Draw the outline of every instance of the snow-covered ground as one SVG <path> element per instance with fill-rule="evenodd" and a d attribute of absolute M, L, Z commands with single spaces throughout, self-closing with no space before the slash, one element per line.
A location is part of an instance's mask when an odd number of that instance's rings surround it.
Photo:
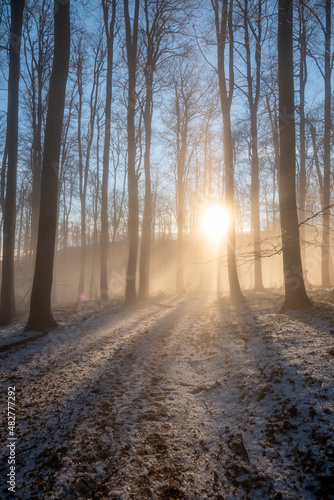
<path fill-rule="evenodd" d="M 334 498 L 334 416 L 333 411 L 334 307 L 328 303 L 332 298 L 329 292 L 317 292 L 314 296 L 318 308 L 281 315 L 277 313 L 282 298 L 278 293 L 268 291 L 263 293 L 247 293 L 247 305 L 234 307 L 225 298 L 219 299 L 213 294 L 189 294 L 161 299 L 159 303 L 149 303 L 128 307 L 115 303 L 103 308 L 89 306 L 66 316 L 60 312 L 60 326 L 45 337 L 0 353 L 2 426 L 1 439 L 1 499 L 74 499 L 79 498 L 132 499 L 319 499 Z M 13 385 L 16 390 L 16 494 L 8 492 L 7 389 Z M 17 324 L 0 333 L 1 345 L 17 340 L 24 335 Z"/>

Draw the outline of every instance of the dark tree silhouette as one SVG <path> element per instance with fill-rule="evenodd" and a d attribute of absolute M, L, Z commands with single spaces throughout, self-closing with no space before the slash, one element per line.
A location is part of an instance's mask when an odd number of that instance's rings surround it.
<path fill-rule="evenodd" d="M 260 214 L 260 204 L 259 195 L 260 191 L 259 170 L 258 139 L 258 108 L 260 96 L 262 47 L 263 42 L 262 29 L 262 0 L 258 0 L 255 13 L 256 22 L 252 21 L 249 11 L 248 0 L 244 0 L 243 9 L 245 46 L 246 52 L 247 90 L 247 96 L 249 105 L 250 117 L 250 128 L 251 134 L 250 141 L 251 163 L 251 225 L 254 249 L 254 289 L 263 289 L 261 253 Z M 253 76 L 250 38 L 249 31 L 253 34 L 255 41 L 255 77 Z"/>
<path fill-rule="evenodd" d="M 280 149 L 279 182 L 279 193 L 282 239 L 285 292 L 285 299 L 280 312 L 290 309 L 297 309 L 309 307 L 311 303 L 307 296 L 304 283 L 301 258 L 296 200 L 296 163 L 295 140 L 293 61 L 293 0 L 279 0 L 278 41 L 278 69 L 279 103 Z"/>
<path fill-rule="evenodd" d="M 299 134 L 300 163 L 299 170 L 299 189 L 298 204 L 300 219 L 301 221 L 305 219 L 306 199 L 307 176 L 306 169 L 306 131 L 305 108 L 305 92 L 307 80 L 307 25 L 304 2 L 300 2 L 298 6 L 299 18 L 299 52 L 300 56 L 299 69 L 299 113 L 300 117 Z M 300 234 L 303 241 L 305 238 L 305 227 L 302 225 Z M 303 264 L 305 268 L 305 245 L 302 249 Z"/>
<path fill-rule="evenodd" d="M 93 80 L 89 101 L 89 118 L 85 142 L 86 143 L 85 154 L 83 154 L 82 141 L 83 137 L 82 132 L 83 91 L 83 68 L 85 61 L 84 53 L 86 49 L 82 47 L 81 40 L 78 45 L 76 65 L 77 77 L 76 83 L 78 88 L 79 99 L 77 108 L 78 114 L 78 141 L 79 163 L 79 192 L 81 207 L 81 247 L 78 298 L 79 301 L 83 299 L 85 290 L 87 242 L 86 227 L 86 213 L 88 180 L 90 172 L 90 166 L 91 152 L 93 143 L 96 117 L 97 116 L 99 84 L 103 61 L 103 51 L 101 51 L 101 46 L 102 38 L 100 38 L 94 53 Z M 85 161 L 82 160 L 85 155 Z"/>
<path fill-rule="evenodd" d="M 128 185 L 129 207 L 128 232 L 129 248 L 129 254 L 126 281 L 125 300 L 128 305 L 136 301 L 136 275 L 138 246 L 139 218 L 138 193 L 138 174 L 136 171 L 136 148 L 135 125 L 136 89 L 137 48 L 138 36 L 139 4 L 139 0 L 135 0 L 135 6 L 133 24 L 132 29 L 129 12 L 128 0 L 124 0 L 124 8 L 126 35 L 126 45 L 128 72 L 128 98 L 127 121 L 128 145 Z"/>
<path fill-rule="evenodd" d="M 234 63 L 233 59 L 234 49 L 233 45 L 234 41 L 233 13 L 233 0 L 223 0 L 220 8 L 220 2 L 217 0 L 210 0 L 214 11 L 217 42 L 218 69 L 219 87 L 224 130 L 224 152 L 225 188 L 226 204 L 229 214 L 230 221 L 227 233 L 227 262 L 230 291 L 230 297 L 234 302 L 243 301 L 243 296 L 240 287 L 236 264 L 235 245 L 234 196 L 234 175 L 233 152 L 231 121 L 231 107 L 234 89 Z M 228 40 L 229 44 L 228 58 L 225 53 Z M 228 64 L 229 79 L 227 78 L 225 64 Z"/>
<path fill-rule="evenodd" d="M 323 201 L 323 209 L 330 206 L 330 174 L 330 156 L 331 140 L 330 136 L 331 126 L 331 73 L 332 69 L 331 56 L 331 0 L 326 0 L 325 5 L 325 14 L 326 18 L 325 33 L 325 70 L 324 74 L 325 88 L 325 102 L 324 117 L 325 121 L 324 138 L 324 148 Z M 322 264 L 321 269 L 322 281 L 322 285 L 326 287 L 330 286 L 330 209 L 325 209 L 323 213 L 322 257 Z"/>
<path fill-rule="evenodd" d="M 18 142 L 18 110 L 19 104 L 18 99 L 20 71 L 20 52 L 22 28 L 22 21 L 24 5 L 24 0 L 11 0 L 11 18 L 9 54 L 10 58 L 9 67 L 8 92 L 7 135 L 6 143 L 8 164 L 7 175 L 6 192 L 4 206 L 3 229 L 3 249 L 2 272 L 0 316 L 0 324 L 5 325 L 11 322 L 15 313 L 14 280 L 14 260 L 15 240 L 16 206 L 17 170 Z"/>
<path fill-rule="evenodd" d="M 57 223 L 58 177 L 62 126 L 64 110 L 66 84 L 69 64 L 70 46 L 70 1 L 62 2 L 55 0 L 54 5 L 55 10 L 54 23 L 54 58 L 49 90 L 49 99 L 45 131 L 44 150 L 41 183 L 40 215 L 36 255 L 36 260 L 30 307 L 30 315 L 25 330 L 43 331 L 56 325 L 51 310 L 51 292 L 53 277 L 53 269 Z"/>
<path fill-rule="evenodd" d="M 27 110 L 31 123 L 32 130 L 31 159 L 32 176 L 31 199 L 31 238 L 30 245 L 31 251 L 35 258 L 38 230 L 42 160 L 43 126 L 45 122 L 47 105 L 47 96 L 44 95 L 44 88 L 47 84 L 51 73 L 52 41 L 53 36 L 52 31 L 53 26 L 49 14 L 50 2 L 47 0 L 42 0 L 32 9 L 27 9 L 25 12 L 23 35 L 23 48 L 26 66 L 28 70 L 28 78 L 24 78 L 25 87 L 24 91 Z"/>
<path fill-rule="evenodd" d="M 102 193 L 101 204 L 101 262 L 100 291 L 101 299 L 108 300 L 108 258 L 109 238 L 108 215 L 108 190 L 109 168 L 110 147 L 111 135 L 111 112 L 112 90 L 113 60 L 114 41 L 115 35 L 115 27 L 117 0 L 102 0 L 102 4 L 104 21 L 105 32 L 107 41 L 107 67 L 106 88 L 105 111 L 105 135 L 104 140 L 103 163 L 102 184 L 101 189 Z M 111 19 L 109 23 L 109 7 L 111 3 Z"/>

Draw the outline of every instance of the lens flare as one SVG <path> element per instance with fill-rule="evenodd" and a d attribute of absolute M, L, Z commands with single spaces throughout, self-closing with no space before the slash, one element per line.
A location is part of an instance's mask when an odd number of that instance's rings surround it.
<path fill-rule="evenodd" d="M 221 240 L 226 234 L 228 226 L 229 221 L 227 212 L 218 203 L 207 206 L 204 210 L 202 216 L 202 227 L 205 234 L 210 240 L 217 242 Z"/>

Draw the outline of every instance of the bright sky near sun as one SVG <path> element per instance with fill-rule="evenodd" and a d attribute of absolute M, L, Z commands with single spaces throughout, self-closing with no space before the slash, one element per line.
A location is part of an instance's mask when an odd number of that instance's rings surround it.
<path fill-rule="evenodd" d="M 208 238 L 213 241 L 218 242 L 225 236 L 228 226 L 229 221 L 227 212 L 223 208 L 222 206 L 217 203 L 213 203 L 215 204 L 211 204 L 204 209 L 202 215 L 202 225 L 203 231 Z"/>

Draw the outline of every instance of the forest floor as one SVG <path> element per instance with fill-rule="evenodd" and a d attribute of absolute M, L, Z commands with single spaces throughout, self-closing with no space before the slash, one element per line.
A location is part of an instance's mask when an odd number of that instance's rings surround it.
<path fill-rule="evenodd" d="M 246 293 L 246 305 L 232 307 L 227 299 L 212 294 L 196 293 L 160 298 L 158 302 L 142 303 L 129 307 L 116 302 L 104 306 L 88 303 L 76 310 L 58 311 L 59 326 L 43 338 L 0 352 L 1 374 L 1 474 L 0 497 L 20 499 L 194 499 L 317 499 L 334 498 L 334 305 L 334 293 L 320 290 L 311 294 L 316 307 L 309 310 L 277 314 L 283 297 L 277 292 Z M 15 496 L 8 490 L 7 477 L 8 472 L 7 388 L 14 386 L 16 394 Z M 0 331 L 1 345 L 24 337 L 20 322 Z"/>

